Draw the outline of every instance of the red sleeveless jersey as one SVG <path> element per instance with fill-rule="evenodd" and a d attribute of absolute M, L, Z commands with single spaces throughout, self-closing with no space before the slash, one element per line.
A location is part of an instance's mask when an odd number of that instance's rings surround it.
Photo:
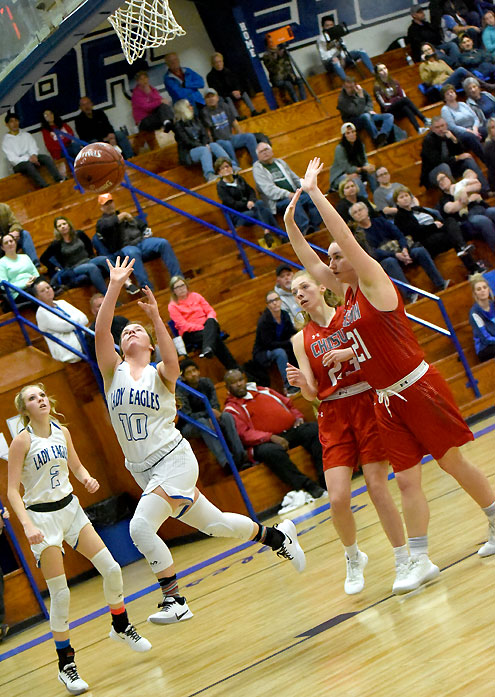
<path fill-rule="evenodd" d="M 424 354 L 416 339 L 405 314 L 403 301 L 398 291 L 394 286 L 398 299 L 398 307 L 392 311 L 379 311 L 366 298 L 359 287 L 354 294 L 350 287 L 346 290 L 342 326 L 360 364 L 362 376 L 374 389 L 383 389 L 393 384 L 414 370 L 424 359 Z"/>
<path fill-rule="evenodd" d="M 356 358 L 346 362 L 334 364 L 330 367 L 322 365 L 322 358 L 324 354 L 331 350 L 347 348 L 350 344 L 342 327 L 344 312 L 344 307 L 337 307 L 334 316 L 327 327 L 323 327 L 311 321 L 303 328 L 304 346 L 307 355 L 318 386 L 318 399 L 323 400 L 337 390 L 364 381 L 364 377 L 360 368 L 360 364 Z"/>

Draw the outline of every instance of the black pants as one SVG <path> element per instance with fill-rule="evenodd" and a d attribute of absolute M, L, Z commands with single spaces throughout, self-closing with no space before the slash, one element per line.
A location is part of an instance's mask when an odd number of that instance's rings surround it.
<path fill-rule="evenodd" d="M 3 572 L 0 566 L 0 626 L 4 621 L 5 617 L 4 594 L 4 583 Z"/>
<path fill-rule="evenodd" d="M 41 188 L 45 188 L 49 185 L 42 176 L 38 166 L 37 166 L 29 160 L 24 162 L 19 163 L 13 167 L 14 172 L 24 174 L 33 180 L 35 184 Z M 40 164 L 46 167 L 54 179 L 57 182 L 64 180 L 59 172 L 52 158 L 47 155 L 39 154 L 37 157 Z"/>
<path fill-rule="evenodd" d="M 173 121 L 174 115 L 173 109 L 168 104 L 161 104 L 150 114 L 143 119 L 139 124 L 139 131 L 154 131 L 162 128 L 166 120 Z"/>
<path fill-rule="evenodd" d="M 305 489 L 315 483 L 300 471 L 290 458 L 287 451 L 277 444 L 269 442 L 254 447 L 253 451 L 255 459 L 266 464 L 270 470 L 292 489 Z M 318 474 L 319 481 L 323 481 L 322 449 L 319 439 L 317 422 L 310 422 L 277 434 L 287 440 L 290 448 L 298 446 L 304 447 L 311 455 Z"/>
<path fill-rule="evenodd" d="M 220 327 L 217 321 L 212 318 L 208 318 L 202 330 L 190 332 L 184 332 L 183 339 L 188 352 L 199 347 L 203 352 L 209 347 L 215 355 L 227 369 L 238 367 L 237 362 L 228 349 L 220 336 Z"/>
<path fill-rule="evenodd" d="M 408 97 L 404 97 L 392 104 L 388 109 L 386 113 L 390 113 L 394 115 L 395 118 L 407 117 L 417 131 L 419 131 L 419 126 L 416 116 L 424 123 L 425 122 L 425 118 L 421 111 L 416 106 Z"/>
<path fill-rule="evenodd" d="M 486 361 L 492 358 L 495 358 L 495 345 L 493 344 L 487 346 L 478 353 L 477 356 L 478 358 L 481 362 Z"/>

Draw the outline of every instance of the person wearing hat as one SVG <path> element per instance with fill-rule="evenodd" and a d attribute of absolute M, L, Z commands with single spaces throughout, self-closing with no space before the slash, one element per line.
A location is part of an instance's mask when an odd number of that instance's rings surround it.
<path fill-rule="evenodd" d="M 443 43 L 439 27 L 434 27 L 431 23 L 425 20 L 425 13 L 424 8 L 418 5 L 414 5 L 410 7 L 411 23 L 408 28 L 407 35 L 407 42 L 410 46 L 411 56 L 414 62 L 419 63 L 421 60 L 421 48 L 424 42 L 432 44 L 436 49 L 442 59 L 451 67 L 457 67 L 460 50 L 456 41 L 450 41 Z"/>
<path fill-rule="evenodd" d="M 281 263 L 276 269 L 276 283 L 273 290 L 280 296 L 281 304 L 281 309 L 288 313 L 295 327 L 298 321 L 303 319 L 301 308 L 299 304 L 292 293 L 292 281 L 294 274 L 293 270 L 287 263 Z"/>
<path fill-rule="evenodd" d="M 394 121 L 393 115 L 388 113 L 376 114 L 370 94 L 355 82 L 354 78 L 346 77 L 341 92 L 338 97 L 337 108 L 341 115 L 343 122 L 351 122 L 358 130 L 365 129 L 373 140 L 377 148 L 387 145 L 390 134 L 393 135 Z"/>
<path fill-rule="evenodd" d="M 96 225 L 96 233 L 92 241 L 99 255 L 111 255 L 123 257 L 127 256 L 134 260 L 133 272 L 141 288 L 147 287 L 154 288 L 146 272 L 143 262 L 159 255 L 171 276 L 182 275 L 179 263 L 170 243 L 162 237 L 145 236 L 145 232 L 149 230 L 145 221 L 126 212 L 117 211 L 112 194 L 107 193 L 99 195 L 98 200 L 102 214 Z M 131 293 L 136 292 L 132 289 L 127 290 Z"/>
<path fill-rule="evenodd" d="M 64 181 L 65 178 L 59 172 L 52 158 L 48 155 L 40 154 L 37 143 L 32 135 L 26 131 L 20 129 L 19 117 L 13 112 L 8 112 L 5 117 L 5 122 L 9 131 L 4 137 L 2 143 L 2 149 L 8 161 L 11 165 L 15 173 L 21 173 L 27 176 L 34 182 L 37 187 L 42 188 L 49 186 L 39 171 L 42 164 L 45 167 L 56 182 Z"/>
<path fill-rule="evenodd" d="M 201 110 L 201 117 L 206 128 L 210 134 L 213 141 L 218 143 L 228 153 L 235 168 L 239 167 L 236 156 L 235 150 L 239 148 L 247 148 L 253 163 L 258 159 L 256 152 L 257 143 L 256 138 L 253 133 L 242 132 L 234 110 L 227 102 L 220 98 L 216 90 L 212 88 L 208 88 L 204 94 L 206 104 L 205 108 Z"/>
<path fill-rule="evenodd" d="M 335 147 L 334 160 L 330 169 L 330 190 L 338 190 L 340 182 L 349 178 L 353 178 L 361 196 L 366 197 L 368 196 L 364 182 L 368 182 L 372 191 L 376 188 L 375 166 L 368 161 L 364 146 L 357 134 L 356 126 L 352 122 L 347 122 L 342 125 L 341 130 L 342 137 L 340 143 Z"/>

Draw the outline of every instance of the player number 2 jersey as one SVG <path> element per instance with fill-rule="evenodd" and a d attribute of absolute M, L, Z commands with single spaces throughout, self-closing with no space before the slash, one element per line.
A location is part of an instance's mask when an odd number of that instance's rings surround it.
<path fill-rule="evenodd" d="M 135 380 L 131 377 L 129 364 L 124 361 L 117 367 L 107 394 L 107 402 L 111 421 L 120 445 L 127 460 L 132 463 L 143 462 L 155 452 L 179 435 L 174 423 L 176 412 L 175 396 L 167 388 L 161 379 L 155 366 L 150 364 L 145 367 L 139 380 Z"/>
<path fill-rule="evenodd" d="M 24 488 L 23 500 L 26 507 L 38 503 L 49 503 L 59 501 L 69 495 L 73 491 L 69 479 L 67 456 L 67 444 L 65 436 L 59 424 L 50 422 L 51 432 L 49 438 L 43 438 L 34 434 L 32 428 L 28 425 L 26 429 L 30 435 L 31 443 L 23 464 L 21 475 L 21 481 Z"/>

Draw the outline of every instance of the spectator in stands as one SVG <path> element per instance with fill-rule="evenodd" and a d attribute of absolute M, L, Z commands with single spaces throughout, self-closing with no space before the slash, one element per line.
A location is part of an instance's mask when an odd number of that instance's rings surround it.
<path fill-rule="evenodd" d="M 10 206 L 4 203 L 0 203 L 0 237 L 8 233 L 14 236 L 17 242 L 17 249 L 28 255 L 37 268 L 40 264 L 32 238 L 29 232 L 24 229 L 15 216 Z"/>
<path fill-rule="evenodd" d="M 231 161 L 227 158 L 218 158 L 214 163 L 215 174 L 219 176 L 219 180 L 217 184 L 217 193 L 222 204 L 256 219 L 263 224 L 278 227 L 276 220 L 267 204 L 263 201 L 258 199 L 254 190 L 243 177 L 234 173 Z M 235 214 L 231 214 L 232 223 L 236 226 L 241 225 L 250 225 L 254 224 Z M 267 246 L 272 247 L 274 240 L 273 233 L 267 228 L 263 228 L 263 235 Z"/>
<path fill-rule="evenodd" d="M 459 40 L 464 34 L 468 34 L 478 46 L 481 37 L 480 18 L 476 11 L 469 11 L 465 3 L 460 0 L 443 0 L 442 15 L 440 25 L 443 42 Z"/>
<path fill-rule="evenodd" d="M 206 104 L 205 108 L 201 111 L 201 117 L 205 126 L 209 132 L 213 141 L 218 143 L 229 155 L 234 166 L 238 166 L 235 150 L 246 147 L 253 163 L 257 160 L 256 148 L 257 144 L 256 138 L 253 133 L 246 132 L 242 132 L 233 109 L 225 102 L 219 99 L 218 93 L 212 88 L 207 88 L 204 95 Z"/>
<path fill-rule="evenodd" d="M 483 159 L 483 151 L 481 143 L 483 136 L 486 135 L 486 131 L 476 113 L 469 104 L 457 101 L 457 95 L 455 90 L 452 85 L 447 84 L 442 87 L 441 92 L 445 103 L 441 110 L 441 115 L 445 120 L 447 124 L 447 128 L 453 133 L 465 150 L 469 150 L 474 154 Z"/>
<path fill-rule="evenodd" d="M 4 137 L 2 143 L 2 149 L 14 172 L 24 174 L 30 178 L 38 187 L 43 188 L 49 186 L 41 174 L 39 169 L 42 165 L 47 168 L 53 179 L 57 182 L 64 181 L 65 178 L 60 174 L 54 161 L 49 155 L 40 154 L 37 143 L 31 134 L 26 131 L 20 130 L 18 116 L 12 112 L 8 112 L 5 117 L 5 122 L 9 131 Z"/>
<path fill-rule="evenodd" d="M 296 192 L 300 186 L 300 178 L 296 175 L 285 161 L 279 158 L 275 158 L 271 145 L 263 142 L 258 144 L 257 149 L 258 160 L 253 165 L 253 175 L 258 190 L 268 205 L 272 213 L 283 213 Z M 307 193 L 302 192 L 295 210 L 295 220 L 303 234 L 309 234 L 318 229 L 321 223 L 321 216 Z"/>
<path fill-rule="evenodd" d="M 212 359 L 215 355 L 227 369 L 237 367 L 237 362 L 234 358 L 225 344 L 215 310 L 200 293 L 189 291 L 187 282 L 182 275 L 174 275 L 170 281 L 171 299 L 168 305 L 168 311 L 178 333 L 183 339 L 188 352 L 200 348 L 200 358 Z"/>
<path fill-rule="evenodd" d="M 216 177 L 213 164 L 214 160 L 221 157 L 230 159 L 228 154 L 219 143 L 211 142 L 210 136 L 199 117 L 195 116 L 194 109 L 187 99 L 181 99 L 174 104 L 175 118 L 173 128 L 178 147 L 179 161 L 183 166 L 189 166 L 193 163 L 200 162 L 206 181 L 214 181 Z"/>
<path fill-rule="evenodd" d="M 326 15 L 321 18 L 322 31 L 317 40 L 317 46 L 320 57 L 325 69 L 329 73 L 335 73 L 343 82 L 346 78 L 345 67 L 351 65 L 360 60 L 371 74 L 373 74 L 373 65 L 369 56 L 363 49 L 345 51 L 340 38 L 333 38 L 331 30 L 335 27 L 335 23 L 333 15 Z"/>
<path fill-rule="evenodd" d="M 197 115 L 205 103 L 203 96 L 199 90 L 205 86 L 204 79 L 197 73 L 191 69 L 186 67 L 181 67 L 179 56 L 174 52 L 165 54 L 164 59 L 167 66 L 167 70 L 164 75 L 164 81 L 165 87 L 174 104 L 180 100 L 187 100 L 193 107 Z"/>
<path fill-rule="evenodd" d="M 232 414 L 220 411 L 220 406 L 214 383 L 211 379 L 202 376 L 196 363 L 190 359 L 185 359 L 180 363 L 181 379 L 186 385 L 206 396 L 230 450 L 235 464 L 239 469 L 247 461 L 247 454 L 240 440 Z M 179 417 L 183 415 L 191 417 L 212 430 L 214 429 L 203 400 L 185 389 L 177 382 L 177 394 L 179 401 Z M 200 436 L 223 468 L 228 464 L 225 452 L 218 438 L 211 435 L 184 419 L 180 419 L 178 425 L 179 430 L 187 439 Z"/>
<path fill-rule="evenodd" d="M 493 293 L 488 283 L 482 274 L 478 273 L 470 277 L 470 281 L 473 295 L 475 302 L 472 306 L 469 313 L 469 318 L 473 333 L 475 351 L 480 363 L 495 357 L 495 306 Z"/>
<path fill-rule="evenodd" d="M 484 160 L 487 166 L 489 187 L 492 192 L 495 191 L 495 115 L 487 120 L 487 137 L 483 147 L 484 149 Z"/>
<path fill-rule="evenodd" d="M 84 352 L 73 324 L 70 323 L 43 307 L 39 306 L 36 312 L 36 322 L 40 330 L 51 334 L 72 348 L 80 352 Z M 65 316 L 83 326 L 88 326 L 88 319 L 84 313 L 63 299 L 54 300 L 54 291 L 46 279 L 40 276 L 33 284 L 33 292 L 36 298 L 52 308 L 57 310 Z M 54 359 L 66 363 L 74 363 L 82 360 L 68 348 L 62 346 L 51 339 L 44 336 L 50 353 Z"/>
<path fill-rule="evenodd" d="M 394 193 L 394 198 L 398 209 L 394 222 L 405 236 L 410 236 L 414 241 L 423 245 L 434 259 L 437 255 L 453 248 L 471 273 L 475 264 L 470 254 L 470 247 L 466 245 L 465 239 L 458 223 L 449 217 L 443 223 L 438 212 L 432 209 L 414 205 L 413 196 L 408 187 L 403 187 Z M 449 281 L 445 281 L 443 289 L 448 286 Z"/>
<path fill-rule="evenodd" d="M 111 325 L 111 331 L 115 344 L 120 347 L 120 340 L 121 334 L 124 328 L 130 321 L 123 315 L 114 314 Z M 96 293 L 91 296 L 89 303 L 91 312 L 95 319 L 89 326 L 88 328 L 94 331 L 95 329 L 96 318 L 103 302 L 104 296 L 102 293 Z M 96 362 L 95 341 L 94 337 L 86 333 L 85 338 L 89 353 L 93 360 Z M 156 355 L 156 351 L 157 347 L 155 347 L 155 359 L 157 363 L 159 360 Z"/>
<path fill-rule="evenodd" d="M 283 91 L 288 93 L 292 102 L 304 101 L 306 98 L 306 94 L 302 78 L 296 75 L 289 55 L 286 49 L 283 45 L 276 45 L 270 33 L 265 35 L 265 41 L 267 50 L 262 56 L 262 60 L 267 70 L 271 85 Z M 299 100 L 296 92 L 296 86 L 299 93 Z"/>
<path fill-rule="evenodd" d="M 495 115 L 495 97 L 487 91 L 481 91 L 480 84 L 476 78 L 466 78 L 462 84 L 465 93 L 467 97 L 466 103 L 474 110 L 486 132 L 487 119 Z"/>
<path fill-rule="evenodd" d="M 483 15 L 483 19 L 482 42 L 485 49 L 490 55 L 492 59 L 495 58 L 495 10 L 488 10 Z"/>
<path fill-rule="evenodd" d="M 133 90 L 131 100 L 133 117 L 138 127 L 139 131 L 148 132 L 152 132 L 164 128 L 167 132 L 171 128 L 174 117 L 174 112 L 168 101 L 162 97 L 160 93 L 150 83 L 147 71 L 140 71 L 136 73 L 136 85 Z"/>
<path fill-rule="evenodd" d="M 270 290 L 266 295 L 266 307 L 258 321 L 253 349 L 253 359 L 266 369 L 275 363 L 284 383 L 284 393 L 289 396 L 300 393 L 300 389 L 289 384 L 286 372 L 287 363 L 295 364 L 295 358 L 292 347 L 291 338 L 296 332 L 289 313 L 282 309 L 282 300 L 276 291 Z"/>
<path fill-rule="evenodd" d="M 387 144 L 390 135 L 393 131 L 394 121 L 393 115 L 388 113 L 378 114 L 375 112 L 371 97 L 368 92 L 355 82 L 353 78 L 347 77 L 344 82 L 343 86 L 338 98 L 337 108 L 341 115 L 343 122 L 352 122 L 358 130 L 365 129 L 371 137 L 377 147 L 381 147 Z"/>
<path fill-rule="evenodd" d="M 407 32 L 407 38 L 411 48 L 411 55 L 416 64 L 421 61 L 422 45 L 426 42 L 436 47 L 438 55 L 452 67 L 457 66 L 457 59 L 460 52 L 457 42 L 453 41 L 442 43 L 441 31 L 425 20 L 425 13 L 424 8 L 418 5 L 413 5 L 410 10 L 412 20 Z"/>
<path fill-rule="evenodd" d="M 7 635 L 9 631 L 9 625 L 4 622 L 5 618 L 4 591 L 4 585 L 3 572 L 0 566 L 0 644 Z M 3 532 L 4 524 L 4 520 L 10 518 L 9 511 L 5 508 L 0 509 L 0 536 Z"/>
<path fill-rule="evenodd" d="M 294 407 L 289 398 L 267 387 L 257 386 L 253 383 L 247 384 L 245 374 L 239 369 L 227 371 L 225 378 L 225 383 L 229 393 L 226 398 L 224 411 L 233 415 L 240 438 L 251 460 L 264 462 L 270 470 L 293 490 L 303 489 L 315 498 L 319 498 L 326 492 L 321 486 L 301 472 L 290 458 L 287 451 L 291 448 L 301 445 L 311 454 L 318 476 L 319 482 L 323 483 L 322 460 L 321 446 L 318 435 L 318 425 L 314 422 L 305 423 L 302 413 Z"/>
<path fill-rule="evenodd" d="M 431 122 L 416 106 L 407 96 L 405 92 L 396 79 L 390 76 L 386 65 L 382 63 L 375 65 L 374 97 L 380 106 L 382 113 L 388 113 L 393 115 L 395 120 L 402 118 L 407 118 L 418 133 L 425 133 Z M 417 118 L 424 124 L 420 128 Z"/>
<path fill-rule="evenodd" d="M 232 106 L 235 110 L 237 120 L 243 120 L 247 117 L 240 116 L 237 110 L 237 104 L 242 100 L 248 108 L 252 117 L 260 115 L 266 111 L 265 108 L 259 111 L 255 108 L 247 91 L 242 88 L 240 77 L 226 67 L 225 68 L 223 55 L 216 51 L 211 58 L 212 69 L 206 76 L 208 86 L 216 91 L 220 97 Z"/>
<path fill-rule="evenodd" d="M 450 217 L 460 223 L 469 222 L 470 229 L 465 232 L 470 236 L 480 236 L 495 252 L 495 207 L 490 207 L 480 196 L 481 184 L 475 173 L 471 170 L 465 170 L 463 180 L 457 184 L 454 179 L 444 172 L 439 172 L 436 177 L 438 187 L 442 192 L 442 196 L 438 202 L 437 207 L 443 217 Z"/>
<path fill-rule="evenodd" d="M 359 202 L 351 206 L 350 213 L 357 225 L 356 230 L 357 235 L 362 231 L 372 252 L 372 256 L 377 259 L 390 277 L 405 283 L 410 283 L 404 274 L 402 267 L 417 263 L 424 269 L 436 288 L 442 289 L 446 286 L 446 282 L 441 275 L 426 248 L 409 237 L 407 238 L 393 222 L 380 216 L 371 219 L 364 203 Z M 418 299 L 418 293 L 399 287 L 401 293 L 407 301 L 413 303 Z"/>
<path fill-rule="evenodd" d="M 371 217 L 375 217 L 377 214 L 372 203 L 368 199 L 367 195 L 363 196 L 361 195 L 355 179 L 351 177 L 343 180 L 340 182 L 338 191 L 340 199 L 335 209 L 347 224 L 351 221 L 350 208 L 357 202 L 361 202 L 365 204 Z"/>
<path fill-rule="evenodd" d="M 81 230 L 75 230 L 70 220 L 64 216 L 59 216 L 54 219 L 54 240 L 41 255 L 41 261 L 46 267 L 54 285 L 77 286 L 89 282 L 102 294 L 106 294 L 106 287 L 104 276 L 108 275 L 108 267 L 106 261 L 110 256 L 95 256 L 91 242 L 87 235 Z"/>
<path fill-rule="evenodd" d="M 493 79 L 495 71 L 495 65 L 490 54 L 484 48 L 475 48 L 471 36 L 464 34 L 460 37 L 459 46 L 461 52 L 458 61 L 461 66 L 471 71 L 476 70 L 487 80 Z"/>
<path fill-rule="evenodd" d="M 122 257 L 128 256 L 134 259 L 133 272 L 141 288 L 147 286 L 153 288 L 145 269 L 143 261 L 160 256 L 171 277 L 182 273 L 176 256 L 170 243 L 164 237 L 144 236 L 149 229 L 146 222 L 137 217 L 133 217 L 129 212 L 121 212 L 116 209 L 112 194 L 107 193 L 99 196 L 98 201 L 102 214 L 96 225 L 96 239 L 100 244 L 100 248 L 95 246 L 100 255 L 118 254 Z M 129 286 L 127 290 L 132 294 L 135 288 Z"/>
<path fill-rule="evenodd" d="M 27 254 L 20 254 L 17 250 L 17 240 L 11 233 L 7 233 L 1 236 L 0 245 L 3 255 L 0 259 L 0 281 L 4 280 L 23 290 L 30 291 L 32 285 L 35 279 L 39 276 L 39 272 L 30 258 Z M 15 298 L 19 295 L 17 291 L 10 291 Z"/>
<path fill-rule="evenodd" d="M 350 178 L 354 179 L 359 191 L 362 196 L 367 196 L 366 188 L 364 182 L 368 182 L 372 191 L 376 187 L 375 166 L 368 161 L 364 145 L 357 134 L 356 127 L 353 123 L 349 122 L 341 125 L 341 132 L 342 136 L 340 142 L 335 148 L 334 159 L 330 169 L 330 190 L 337 190 L 342 180 Z"/>
<path fill-rule="evenodd" d="M 456 89 L 461 88 L 463 80 L 469 77 L 476 77 L 473 73 L 463 67 L 459 67 L 454 70 L 443 60 L 437 55 L 434 46 L 426 42 L 422 47 L 422 60 L 419 66 L 419 72 L 422 83 L 427 87 L 440 89 L 445 84 L 451 84 Z M 494 85 L 483 80 L 480 80 L 480 84 L 486 89 L 493 89 Z M 433 94 L 433 98 L 437 98 L 438 94 Z"/>
<path fill-rule="evenodd" d="M 58 160 L 64 157 L 61 145 L 55 132 L 56 129 L 74 136 L 74 132 L 70 125 L 62 120 L 60 115 L 49 109 L 45 109 L 42 114 L 41 121 L 41 130 L 45 146 L 53 159 Z M 63 136 L 59 136 L 61 139 L 68 153 L 71 157 L 75 158 L 81 146 L 71 139 Z"/>
<path fill-rule="evenodd" d="M 376 171 L 376 177 L 378 182 L 378 186 L 373 193 L 373 201 L 376 207 L 377 211 L 388 217 L 394 217 L 397 212 L 397 208 L 394 201 L 393 196 L 395 190 L 403 186 L 402 184 L 397 182 L 391 183 L 391 176 L 388 170 L 385 166 L 379 166 Z M 419 202 L 415 198 L 415 205 L 419 205 Z"/>
<path fill-rule="evenodd" d="M 101 142 L 106 142 L 114 146 L 118 145 L 122 152 L 123 157 L 126 159 L 133 157 L 134 152 L 126 134 L 123 130 L 119 130 L 115 131 L 103 109 L 95 109 L 92 101 L 88 96 L 83 96 L 79 102 L 80 112 L 75 118 L 74 122 L 76 131 L 80 139 L 88 143 Z"/>
<path fill-rule="evenodd" d="M 473 169 L 477 174 L 484 191 L 488 191 L 488 184 L 481 170 L 469 152 L 467 153 L 456 137 L 448 128 L 447 123 L 442 116 L 434 116 L 432 122 L 429 133 L 425 135 L 422 146 L 421 155 L 422 165 L 420 183 L 427 188 L 435 188 L 437 174 L 441 171 L 446 173 L 451 177 L 460 177 L 466 169 Z"/>
<path fill-rule="evenodd" d="M 298 325 L 303 319 L 301 308 L 299 304 L 292 293 L 292 281 L 294 274 L 293 269 L 285 263 L 281 263 L 276 270 L 276 282 L 274 290 L 280 298 L 281 302 L 281 309 L 288 313 L 294 326 Z"/>

